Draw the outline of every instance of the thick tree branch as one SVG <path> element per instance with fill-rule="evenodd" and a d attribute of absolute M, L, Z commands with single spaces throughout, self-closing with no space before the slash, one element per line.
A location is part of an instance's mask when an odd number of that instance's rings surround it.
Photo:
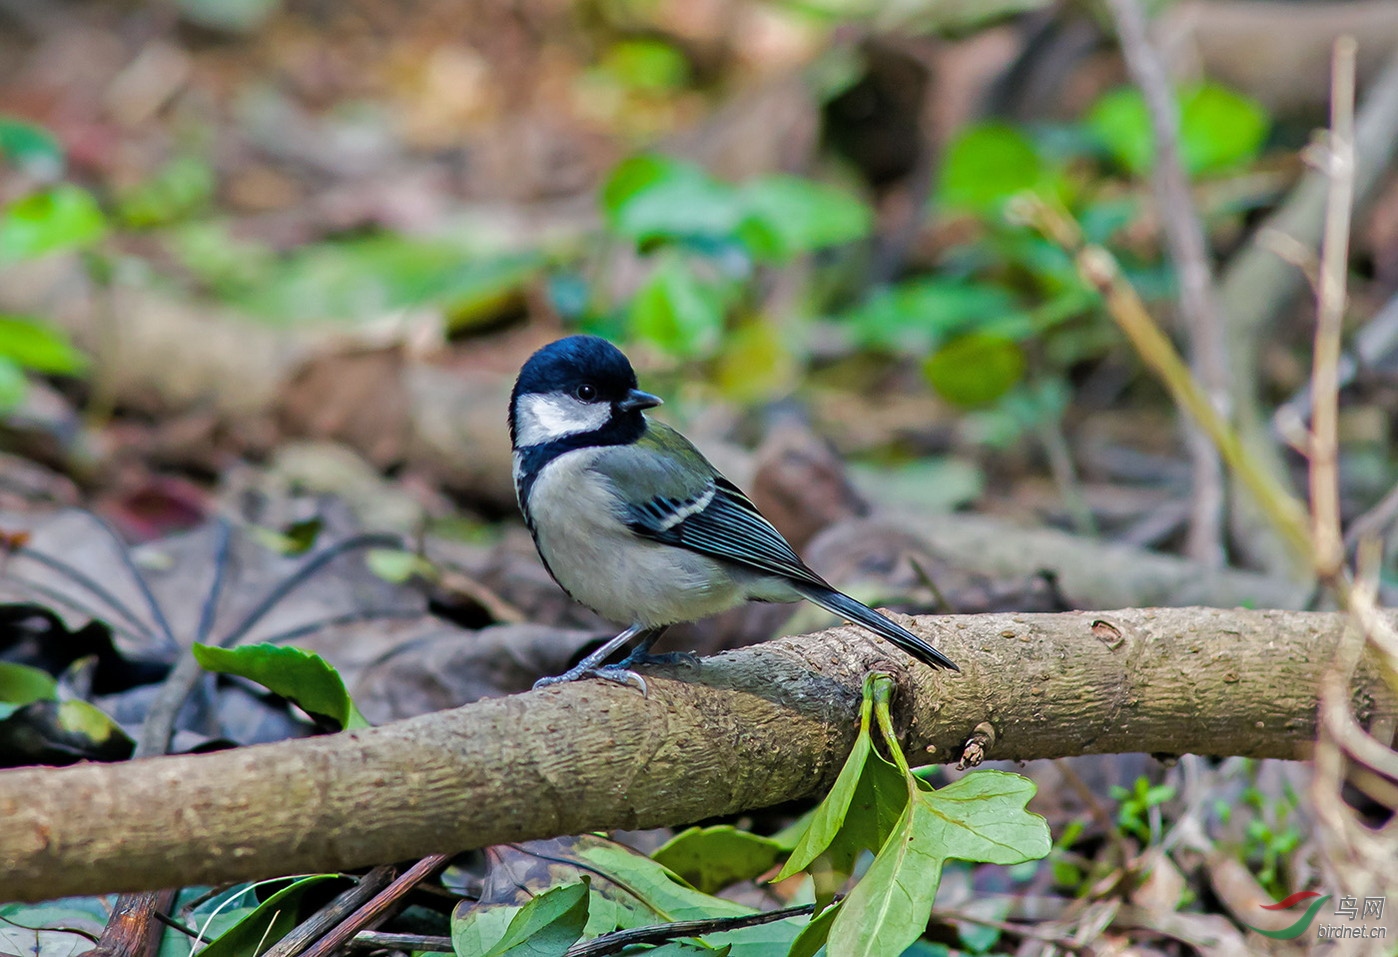
<path fill-rule="evenodd" d="M 904 692 L 895 705 L 906 747 L 937 761 L 957 761 L 971 732 L 984 722 L 996 729 L 989 759 L 1022 759 L 1133 751 L 1304 758 L 1314 735 L 1317 688 L 1345 622 L 1336 614 L 1194 608 L 1033 615 L 927 616 L 911 623 L 962 665 L 962 675 L 930 671 L 852 627 L 770 642 L 703 661 L 701 672 L 652 677 L 649 699 L 621 686 L 591 681 L 495 699 L 374 729 L 203 755 L 154 758 L 120 764 L 0 771 L 0 901 L 167 886 L 357 866 L 516 840 L 600 829 L 673 825 L 817 794 L 829 785 L 853 740 L 855 711 L 862 677 L 874 668 L 895 673 Z M 1372 669 L 1360 668 L 1351 691 L 1356 712 L 1365 723 L 1398 713 Z"/>

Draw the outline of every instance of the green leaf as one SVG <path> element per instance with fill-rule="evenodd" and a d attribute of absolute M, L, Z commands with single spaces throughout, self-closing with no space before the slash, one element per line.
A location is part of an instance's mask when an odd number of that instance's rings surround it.
<path fill-rule="evenodd" d="M 620 844 L 592 835 L 491 848 L 487 853 L 489 864 L 479 903 L 459 906 L 453 921 L 453 942 L 459 954 L 481 955 L 498 941 L 529 894 L 536 894 L 549 887 L 587 878 L 591 881 L 585 939 L 620 929 L 658 925 L 679 920 L 739 916 L 754 913 L 751 908 L 697 891 L 663 865 Z M 734 957 L 759 957 L 784 952 L 803 926 L 797 917 L 777 922 L 704 937 L 711 946 L 731 944 Z"/>
<path fill-rule="evenodd" d="M 911 797 L 891 837 L 842 906 L 831 927 L 828 948 L 830 957 L 897 954 L 917 940 L 927 926 L 945 860 L 952 859 L 1008 865 L 1045 857 L 1052 846 L 1045 819 L 1024 809 L 1036 786 L 1019 775 L 990 770 L 974 772 L 939 790 L 925 790 L 910 778 Z"/>
<path fill-rule="evenodd" d="M 722 351 L 715 368 L 714 381 L 725 397 L 741 404 L 751 404 L 789 394 L 796 386 L 802 373 L 801 365 L 793 351 L 792 337 L 775 322 L 759 321 L 746 323 L 723 337 Z"/>
<path fill-rule="evenodd" d="M 10 410 L 22 403 L 28 391 L 28 381 L 22 368 L 12 360 L 0 355 L 0 413 Z"/>
<path fill-rule="evenodd" d="M 435 568 L 429 560 L 411 551 L 381 548 L 368 550 L 365 557 L 366 564 L 371 572 L 383 580 L 396 584 L 403 584 L 415 577 L 432 578 L 435 573 Z"/>
<path fill-rule="evenodd" d="M 55 137 L 43 128 L 11 117 L 0 117 L 0 154 L 14 166 L 33 177 L 44 179 L 53 179 L 62 174 L 65 163 L 64 151 Z"/>
<path fill-rule="evenodd" d="M 1148 112 L 1142 94 L 1135 86 L 1121 86 L 1104 94 L 1089 111 L 1085 122 L 1115 161 L 1128 171 L 1138 176 L 1150 171 L 1154 158 L 1154 140 Z"/>
<path fill-rule="evenodd" d="M 325 882 L 343 880 L 337 874 L 322 874 L 292 879 L 290 883 L 269 896 L 244 917 L 198 952 L 201 957 L 255 957 L 269 949 L 300 923 L 300 902 L 310 888 Z"/>
<path fill-rule="evenodd" d="M 1204 174 L 1223 171 L 1246 164 L 1258 156 L 1270 130 L 1270 120 L 1264 108 L 1257 102 L 1218 84 L 1206 83 L 1186 93 L 1182 100 L 1181 113 L 1181 149 L 1186 170 L 1193 174 Z"/>
<path fill-rule="evenodd" d="M 48 254 L 90 246 L 102 238 L 106 231 L 105 218 L 90 193 L 75 185 L 64 183 L 28 195 L 11 204 L 0 215 L 0 264 L 40 257 Z"/>
<path fill-rule="evenodd" d="M 828 185 L 793 176 L 778 174 L 759 178 L 744 185 L 740 194 L 746 215 L 738 228 L 738 235 L 757 259 L 783 261 L 802 253 L 858 240 L 868 235 L 873 225 L 872 211 L 864 202 L 844 191 Z"/>
<path fill-rule="evenodd" d="M 893 832 L 907 799 L 905 780 L 895 766 L 873 749 L 857 783 L 844 825 L 826 850 L 833 865 L 844 875 L 851 874 L 856 859 L 862 851 L 875 852 L 882 848 Z"/>
<path fill-rule="evenodd" d="M 664 865 L 619 844 L 598 841 L 578 843 L 577 860 L 608 880 L 628 890 L 658 921 L 669 921 L 745 915 L 753 913 L 752 908 L 703 893 L 690 886 Z"/>
<path fill-rule="evenodd" d="M 324 520 L 316 515 L 307 518 L 291 522 L 278 532 L 272 532 L 270 537 L 266 540 L 269 546 L 287 556 L 299 556 L 307 554 L 314 546 L 324 529 Z"/>
<path fill-rule="evenodd" d="M 133 747 L 132 741 L 110 717 L 90 703 L 79 700 L 60 701 L 46 696 L 22 705 L 0 704 L 0 758 L 9 766 L 32 764 L 70 764 L 78 760 L 114 761 L 129 758 Z"/>
<path fill-rule="evenodd" d="M 1190 176 L 1216 172 L 1239 166 L 1256 158 L 1268 134 L 1270 121 L 1264 109 L 1256 102 L 1217 84 L 1207 83 L 1179 91 L 1179 145 L 1182 163 Z M 1145 175 L 1153 168 L 1155 157 L 1154 135 L 1144 98 L 1136 87 L 1126 86 L 1108 92 L 1090 109 L 1086 122 L 1109 153 L 1122 167 L 1137 176 Z"/>
<path fill-rule="evenodd" d="M 37 903 L 0 903 L 0 954 L 59 955 L 77 954 L 89 951 L 93 944 L 86 934 L 99 937 L 111 916 L 113 897 L 71 897 Z M 186 941 L 182 954 L 187 957 L 190 949 Z"/>
<path fill-rule="evenodd" d="M 737 188 L 712 178 L 697 165 L 667 157 L 652 154 L 630 158 L 617 167 L 602 190 L 602 205 L 609 225 L 614 232 L 640 243 L 694 238 L 727 239 L 734 235 L 746 212 Z"/>
<path fill-rule="evenodd" d="M 524 904 L 502 903 L 476 903 L 461 901 L 454 910 L 451 923 L 451 935 L 454 953 L 461 957 L 479 957 L 504 938 L 512 921 L 523 908 Z"/>
<path fill-rule="evenodd" d="M 72 374 L 82 371 L 86 365 L 86 357 L 76 349 L 63 331 L 40 320 L 0 314 L 0 355 L 29 370 L 47 374 Z"/>
<path fill-rule="evenodd" d="M 661 93 L 678 88 L 688 81 L 689 65 L 685 54 L 671 43 L 655 38 L 622 39 L 608 47 L 600 66 L 624 85 L 643 92 Z"/>
<path fill-rule="evenodd" d="M 956 136 L 947 147 L 936 195 L 938 202 L 947 209 L 984 215 L 997 213 L 1006 201 L 1020 191 L 1044 189 L 1050 182 L 1050 170 L 1029 138 L 1019 130 L 1002 122 L 988 122 L 969 126 Z"/>
<path fill-rule="evenodd" d="M 172 254 L 218 293 L 221 298 L 255 316 L 288 323 L 306 320 L 371 320 L 399 310 L 426 307 L 439 308 L 452 330 L 466 329 L 498 315 L 543 270 L 546 260 L 540 252 L 482 254 L 458 242 L 416 239 L 391 233 L 311 244 L 280 257 L 271 250 L 230 236 L 227 229 L 215 223 L 190 222 L 168 231 Z"/>
<path fill-rule="evenodd" d="M 907 795 L 906 784 L 899 771 L 875 750 L 868 733 L 861 733 L 831 791 L 815 810 L 806 829 L 776 880 L 782 880 L 808 867 L 822 855 L 829 857 L 827 863 L 834 872 L 832 881 L 841 882 L 849 876 L 859 852 L 876 851 L 886 842 L 901 814 Z"/>
<path fill-rule="evenodd" d="M 79 738 L 99 748 L 113 739 L 124 741 L 127 737 L 125 733 L 113 719 L 100 709 L 88 702 L 80 700 L 69 700 L 59 703 L 56 725 L 61 731 Z"/>
<path fill-rule="evenodd" d="M 56 698 L 57 694 L 57 683 L 54 677 L 41 669 L 17 663 L 0 662 L 0 704 L 16 706 L 22 706 L 39 700 Z"/>
<path fill-rule="evenodd" d="M 250 913 L 257 902 L 253 901 L 251 906 L 241 907 L 233 902 L 242 897 L 251 897 L 250 891 L 254 885 L 248 883 L 225 888 L 222 892 L 208 886 L 194 885 L 180 888 L 168 912 L 180 914 L 184 925 L 202 934 L 205 940 L 214 940 L 240 919 Z M 192 940 L 179 932 L 162 934 L 155 957 L 191 957 Z"/>
<path fill-rule="evenodd" d="M 789 858 L 774 880 L 784 880 L 805 869 L 831 845 L 844 823 L 865 765 L 873 750 L 869 732 L 867 728 L 861 730 L 831 790 L 815 809 Z"/>
<path fill-rule="evenodd" d="M 213 672 L 237 675 L 254 681 L 292 702 L 312 716 L 330 719 L 342 729 L 364 728 L 369 726 L 350 698 L 337 671 L 319 655 L 296 648 L 268 643 L 251 644 L 230 649 L 196 643 L 193 647 L 194 654 L 201 667 Z"/>
<path fill-rule="evenodd" d="M 950 512 L 974 503 L 985 492 L 986 476 L 982 468 L 971 459 L 951 456 L 926 456 L 905 463 L 855 462 L 850 464 L 849 471 L 857 489 L 876 490 L 882 508 L 907 506 L 926 512 Z"/>
<path fill-rule="evenodd" d="M 986 331 L 1003 327 L 1007 334 L 1022 327 L 1027 333 L 1032 327 L 1008 291 L 1000 286 L 957 279 L 927 278 L 908 281 L 878 292 L 862 305 L 840 317 L 857 346 L 904 354 L 923 355 L 954 335 L 975 329 Z"/>
<path fill-rule="evenodd" d="M 122 191 L 119 197 L 116 214 L 126 225 L 136 228 L 148 228 L 172 224 L 194 216 L 207 206 L 214 193 L 216 185 L 214 172 L 207 162 L 192 156 L 179 156 L 168 162 L 152 176 Z"/>
<path fill-rule="evenodd" d="M 723 328 L 725 311 L 724 296 L 718 288 L 702 281 L 685 261 L 675 256 L 667 256 L 659 263 L 632 302 L 629 318 L 629 330 L 632 336 L 650 343 L 672 355 L 683 357 L 704 356 L 718 346 Z"/>
<path fill-rule="evenodd" d="M 833 921 L 844 903 L 840 902 L 826 908 L 813 916 L 793 942 L 788 953 L 788 957 L 814 957 L 826 944 Z"/>
<path fill-rule="evenodd" d="M 1023 350 L 1016 342 L 1002 336 L 980 332 L 972 332 L 949 341 L 926 359 L 923 365 L 924 375 L 933 388 L 944 398 L 957 405 L 968 408 L 986 405 L 1004 395 L 1023 380 L 1028 365 Z"/>
<path fill-rule="evenodd" d="M 175 5 L 185 19 L 206 28 L 233 33 L 250 33 L 258 27 L 281 6 L 280 0 L 175 0 Z"/>
<path fill-rule="evenodd" d="M 654 860 L 668 868 L 702 892 L 714 893 L 738 881 L 754 879 L 769 870 L 782 855 L 782 847 L 777 841 L 727 825 L 718 825 L 705 828 L 692 827 L 678 834 L 651 855 Z"/>
<path fill-rule="evenodd" d="M 588 918 L 588 897 L 590 882 L 585 878 L 578 882 L 553 887 L 524 904 L 511 920 L 504 935 L 481 957 L 561 957 L 582 934 Z"/>

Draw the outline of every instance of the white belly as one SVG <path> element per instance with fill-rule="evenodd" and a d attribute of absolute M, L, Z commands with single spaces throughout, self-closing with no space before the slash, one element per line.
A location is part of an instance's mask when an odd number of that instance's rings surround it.
<path fill-rule="evenodd" d="M 532 488 L 531 503 L 537 547 L 552 573 L 572 597 L 605 617 L 618 622 L 656 626 L 697 619 L 732 608 L 752 594 L 769 591 L 767 576 L 753 575 L 697 553 L 640 539 L 623 526 L 614 511 L 615 499 L 607 480 L 593 473 L 583 476 L 598 450 L 584 449 L 564 454 L 545 466 Z"/>

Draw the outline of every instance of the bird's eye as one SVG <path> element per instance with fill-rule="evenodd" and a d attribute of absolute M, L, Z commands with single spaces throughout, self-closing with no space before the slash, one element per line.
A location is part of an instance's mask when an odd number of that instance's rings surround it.
<path fill-rule="evenodd" d="M 588 403 L 597 397 L 597 392 L 596 387 L 588 383 L 584 383 L 575 388 L 574 393 L 575 397 L 580 400 Z"/>

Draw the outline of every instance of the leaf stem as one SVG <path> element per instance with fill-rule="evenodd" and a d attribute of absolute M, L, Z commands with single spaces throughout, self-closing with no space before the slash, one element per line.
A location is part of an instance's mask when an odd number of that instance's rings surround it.
<path fill-rule="evenodd" d="M 893 762 L 909 782 L 910 789 L 916 788 L 916 781 L 904 756 L 891 718 L 890 705 L 894 684 L 889 675 L 875 672 L 868 675 L 865 684 L 865 706 L 871 703 L 882 735 Z"/>

